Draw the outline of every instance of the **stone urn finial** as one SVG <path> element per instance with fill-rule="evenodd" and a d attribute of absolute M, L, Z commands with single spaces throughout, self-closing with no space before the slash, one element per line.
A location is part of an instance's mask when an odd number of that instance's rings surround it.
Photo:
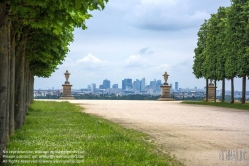
<path fill-rule="evenodd" d="M 165 79 L 164 85 L 168 85 L 167 80 L 168 80 L 168 76 L 169 76 L 166 71 L 163 76 L 164 76 L 164 81 Z"/>
<path fill-rule="evenodd" d="M 62 100 L 73 100 L 75 99 L 71 93 L 71 88 L 72 86 L 68 80 L 69 78 L 70 73 L 69 73 L 67 69 L 65 73 L 64 73 L 66 80 L 64 84 L 62 85 L 63 87 L 63 93 L 61 97 L 59 98 Z"/>
<path fill-rule="evenodd" d="M 66 80 L 65 84 L 70 84 L 70 82 L 68 81 L 70 73 L 69 73 L 67 69 L 65 73 L 64 73 Z"/>

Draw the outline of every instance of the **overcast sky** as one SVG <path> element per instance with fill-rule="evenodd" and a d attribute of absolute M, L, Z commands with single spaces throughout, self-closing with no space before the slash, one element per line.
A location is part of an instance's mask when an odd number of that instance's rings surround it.
<path fill-rule="evenodd" d="M 122 79 L 126 78 L 139 79 L 145 78 L 148 85 L 151 80 L 158 79 L 163 80 L 163 75 L 166 70 L 170 76 L 168 82 L 173 84 L 174 89 L 174 82 L 179 82 L 179 88 L 193 88 L 196 86 L 202 88 L 205 86 L 205 79 L 196 79 L 192 71 L 194 51 L 197 41 L 197 33 L 204 19 L 209 19 L 211 13 L 216 13 L 219 6 L 230 6 L 230 0 L 110 0 L 103 11 L 96 11 L 92 12 L 93 17 L 86 22 L 88 29 L 84 31 L 80 29 L 76 29 L 74 42 L 70 45 L 70 52 L 62 65 L 58 66 L 59 69 L 49 78 L 41 78 L 35 77 L 35 89 L 50 89 L 54 86 L 54 89 L 62 88 L 62 85 L 65 81 L 64 73 L 67 69 L 71 74 L 69 81 L 73 85 L 73 89 L 85 88 L 92 83 L 96 83 L 97 87 L 106 79 L 111 80 L 111 85 L 118 84 L 121 88 Z M 235 89 L 241 90 L 241 79 L 235 80 Z M 227 88 L 230 89 L 230 82 L 227 82 Z"/>

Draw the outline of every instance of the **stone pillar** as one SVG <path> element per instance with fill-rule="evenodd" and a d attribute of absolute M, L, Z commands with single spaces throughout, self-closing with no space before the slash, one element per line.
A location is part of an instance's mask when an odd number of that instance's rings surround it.
<path fill-rule="evenodd" d="M 214 83 L 211 82 L 214 80 L 211 79 L 209 84 L 208 87 L 208 100 L 210 101 L 214 101 L 215 96 L 215 92 L 217 87 L 216 88 Z"/>
<path fill-rule="evenodd" d="M 76 99 L 72 96 L 71 92 L 71 88 L 72 86 L 68 80 L 69 78 L 70 72 L 69 74 L 68 70 L 66 70 L 66 73 L 64 73 L 66 80 L 64 84 L 62 85 L 63 87 L 63 95 L 59 98 L 62 100 L 72 100 Z"/>
<path fill-rule="evenodd" d="M 215 92 L 216 88 L 214 85 L 215 84 L 209 84 L 208 89 L 208 100 L 211 100 L 209 101 L 214 100 L 215 96 Z"/>
<path fill-rule="evenodd" d="M 171 98 L 170 90 L 171 86 L 169 86 L 167 82 L 169 74 L 168 76 L 167 72 L 165 72 L 164 76 L 163 74 L 165 82 L 164 83 L 161 87 L 160 85 L 161 91 L 161 97 L 157 100 L 160 101 L 171 101 L 175 100 Z"/>
<path fill-rule="evenodd" d="M 172 101 L 175 99 L 171 98 L 170 90 L 171 86 L 165 85 L 163 85 L 159 87 L 161 87 L 161 97 L 157 100 L 160 101 Z"/>

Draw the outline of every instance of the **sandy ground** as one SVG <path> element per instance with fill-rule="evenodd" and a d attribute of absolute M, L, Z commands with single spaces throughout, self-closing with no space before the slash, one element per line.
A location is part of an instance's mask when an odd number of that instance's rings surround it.
<path fill-rule="evenodd" d="M 151 101 L 109 101 L 105 100 L 101 101 L 91 100 L 76 100 L 70 102 L 76 103 L 85 108 L 84 112 L 96 115 L 120 124 L 128 128 L 132 128 L 141 131 L 150 135 L 152 140 L 156 142 L 161 149 L 171 154 L 188 166 L 213 166 L 211 165 L 219 166 L 240 165 L 249 166 L 249 111 L 245 111 L 232 109 L 206 106 L 202 106 L 182 104 L 176 101 L 171 102 Z"/>

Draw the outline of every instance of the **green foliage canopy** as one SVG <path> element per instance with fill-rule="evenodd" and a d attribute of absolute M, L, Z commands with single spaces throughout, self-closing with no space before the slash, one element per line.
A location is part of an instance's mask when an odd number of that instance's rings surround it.
<path fill-rule="evenodd" d="M 48 0 L 39 0 L 35 1 L 31 0 L 16 0 L 12 1 L 9 1 L 12 22 L 21 26 L 13 26 L 15 31 L 21 34 L 25 32 L 22 31 L 23 27 L 30 30 L 26 31 L 29 35 L 27 43 L 26 55 L 30 63 L 30 68 L 34 75 L 41 77 L 49 77 L 55 70 L 57 65 L 61 64 L 69 50 L 68 47 L 69 43 L 73 41 L 73 31 L 75 27 L 79 28 L 86 29 L 85 21 L 92 16 L 87 11 L 94 10 L 99 10 L 104 9 L 104 5 L 109 1 L 107 0 L 70 0 L 66 1 L 62 0 L 56 0 L 52 1 Z"/>

